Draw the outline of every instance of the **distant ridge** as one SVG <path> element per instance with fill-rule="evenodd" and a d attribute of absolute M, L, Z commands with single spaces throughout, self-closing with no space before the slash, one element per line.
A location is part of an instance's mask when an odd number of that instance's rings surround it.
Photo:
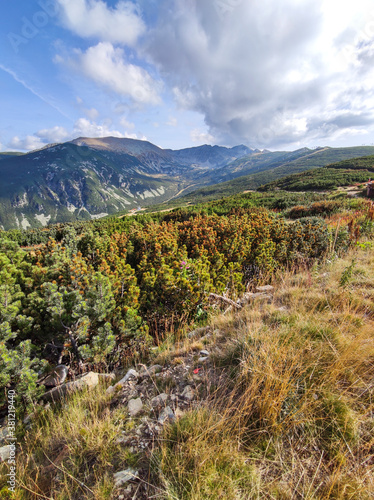
<path fill-rule="evenodd" d="M 147 141 L 116 137 L 94 138 L 81 137 L 65 143 L 49 145 L 44 148 L 28 153 L 0 153 L 0 229 L 15 229 L 40 228 L 52 223 L 93 219 L 125 212 L 133 208 L 144 207 L 161 203 L 203 187 L 201 194 L 204 199 L 204 189 L 209 191 L 209 196 L 224 195 L 236 190 L 251 189 L 294 172 L 299 172 L 345 159 L 374 154 L 374 147 L 344 148 L 332 148 L 326 147 L 313 150 L 302 148 L 296 151 L 258 151 L 244 145 L 239 145 L 232 148 L 206 145 L 179 150 L 163 149 Z"/>

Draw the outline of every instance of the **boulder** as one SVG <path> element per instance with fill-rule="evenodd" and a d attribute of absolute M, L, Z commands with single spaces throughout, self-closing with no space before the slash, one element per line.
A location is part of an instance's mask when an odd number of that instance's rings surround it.
<path fill-rule="evenodd" d="M 47 392 L 43 396 L 44 400 L 49 401 L 58 401 L 68 394 L 86 388 L 92 389 L 98 385 L 100 381 L 112 379 L 113 375 L 109 374 L 100 374 L 93 372 L 88 372 L 76 378 L 76 380 L 67 383 L 56 387 Z"/>

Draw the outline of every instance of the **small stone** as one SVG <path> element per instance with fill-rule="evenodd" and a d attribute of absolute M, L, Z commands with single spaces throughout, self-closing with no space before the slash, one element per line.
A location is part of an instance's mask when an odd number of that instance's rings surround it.
<path fill-rule="evenodd" d="M 132 379 L 136 379 L 140 376 L 139 375 L 137 371 L 133 369 L 129 369 L 125 376 L 118 382 L 114 385 L 121 385 L 121 386 L 125 385 L 128 380 Z"/>
<path fill-rule="evenodd" d="M 160 414 L 158 421 L 161 424 L 163 424 L 167 422 L 172 422 L 175 420 L 175 416 L 173 410 L 168 406 L 164 408 Z"/>
<path fill-rule="evenodd" d="M 205 350 L 201 350 L 200 353 L 201 356 L 209 356 L 210 352 L 209 354 L 209 351 Z"/>
<path fill-rule="evenodd" d="M 266 285 L 262 286 L 256 287 L 256 291 L 261 292 L 270 292 L 274 290 L 274 287 L 270 285 Z"/>
<path fill-rule="evenodd" d="M 139 474 L 139 472 L 134 469 L 130 468 L 127 469 L 116 473 L 114 475 L 115 486 L 118 487 L 122 486 L 127 483 L 127 482 L 138 478 Z"/>
<path fill-rule="evenodd" d="M 184 390 L 182 394 L 181 393 L 182 398 L 183 398 L 188 401 L 192 401 L 194 398 L 194 392 L 191 386 L 187 385 Z"/>
<path fill-rule="evenodd" d="M 168 395 L 165 393 L 163 393 L 153 398 L 152 397 L 151 404 L 153 408 L 158 409 L 164 407 L 166 402 L 168 398 Z"/>
<path fill-rule="evenodd" d="M 153 375 L 162 371 L 162 366 L 160 365 L 154 365 L 149 368 L 146 368 L 146 367 L 142 369 L 139 375 L 142 378 L 147 378 L 152 376 Z"/>
<path fill-rule="evenodd" d="M 130 369 L 123 378 L 119 381 L 113 386 L 108 387 L 106 391 L 107 394 L 112 395 L 118 390 L 124 387 L 128 381 L 134 380 L 138 380 L 139 375 L 137 371 L 133 369 Z"/>
<path fill-rule="evenodd" d="M 208 359 L 208 357 L 206 356 L 202 356 L 204 357 L 200 357 L 198 360 L 199 363 L 203 363 L 207 361 Z"/>
<path fill-rule="evenodd" d="M 143 404 L 140 398 L 136 398 L 138 399 L 131 399 L 128 403 L 128 409 L 129 415 L 133 417 L 137 415 L 141 412 L 143 408 Z"/>

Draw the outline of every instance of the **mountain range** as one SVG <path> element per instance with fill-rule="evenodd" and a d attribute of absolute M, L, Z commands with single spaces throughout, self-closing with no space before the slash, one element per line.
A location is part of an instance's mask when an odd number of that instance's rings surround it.
<path fill-rule="evenodd" d="M 93 219 L 163 202 L 203 187 L 229 181 L 244 176 L 249 179 L 260 176 L 261 181 L 254 181 L 254 185 L 259 185 L 286 175 L 350 158 L 374 154 L 374 147 L 301 149 L 291 152 L 284 151 L 276 152 L 255 150 L 243 145 L 231 148 L 207 145 L 179 150 L 163 149 L 149 142 L 125 138 L 81 138 L 66 143 L 49 145 L 43 149 L 24 154 L 15 152 L 0 154 L 0 227 L 5 230 L 18 228 L 22 229 L 42 227 L 52 223 Z"/>

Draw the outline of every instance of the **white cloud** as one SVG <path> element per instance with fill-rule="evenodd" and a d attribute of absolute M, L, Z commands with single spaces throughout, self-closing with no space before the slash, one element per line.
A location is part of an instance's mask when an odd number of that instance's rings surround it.
<path fill-rule="evenodd" d="M 38 132 L 34 135 L 43 141 L 43 143 L 52 143 L 61 142 L 67 139 L 70 135 L 68 131 L 63 127 L 59 126 L 56 126 L 50 129 L 43 129 Z"/>
<path fill-rule="evenodd" d="M 107 137 L 129 138 L 143 140 L 148 139 L 142 134 L 122 132 L 111 127 L 111 122 L 103 123 L 99 124 L 82 117 L 75 122 L 73 129 L 69 132 L 63 127 L 57 126 L 47 129 L 40 130 L 35 133 L 24 138 L 20 138 L 16 135 L 7 145 L 8 149 L 27 151 L 41 148 L 51 143 L 56 143 L 65 142 L 80 137 L 90 137 L 92 138 Z M 132 128 L 129 122 L 127 128 Z"/>
<path fill-rule="evenodd" d="M 214 144 L 214 137 L 210 134 L 206 132 L 203 132 L 197 129 L 195 129 L 190 132 L 190 137 L 193 142 L 201 144 Z"/>
<path fill-rule="evenodd" d="M 374 76 L 374 14 L 371 0 L 341 0 L 263 0 L 259 2 L 215 0 L 180 2 L 166 0 L 160 5 L 159 22 L 150 32 L 144 49 L 170 87 L 179 106 L 202 114 L 210 134 L 220 143 L 229 144 L 245 143 L 257 147 L 288 147 L 316 140 L 324 143 L 335 137 L 350 137 L 358 131 L 363 133 L 374 129 L 374 91 L 372 83 Z M 195 130 L 190 134 L 193 140 L 199 142 L 200 132 Z M 224 16 L 218 5 L 226 7 Z"/>
<path fill-rule="evenodd" d="M 121 1 L 113 8 L 109 7 L 104 1 L 98 0 L 57 0 L 62 9 L 62 21 L 65 26 L 73 32 L 83 38 L 96 38 L 100 40 L 134 46 L 139 36 L 143 34 L 146 29 L 144 23 L 136 10 L 136 6 L 131 1 Z"/>
<path fill-rule="evenodd" d="M 76 121 L 71 136 L 73 138 L 80 136 L 83 137 L 105 137 L 109 136 L 118 137 L 126 137 L 123 133 L 119 131 L 111 129 L 109 125 L 103 124 L 98 124 L 89 120 L 86 118 L 81 118 Z"/>
<path fill-rule="evenodd" d="M 112 44 L 108 42 L 101 42 L 95 46 L 88 48 L 86 52 L 75 50 L 76 59 L 71 59 L 66 62 L 76 70 L 99 85 L 119 95 L 132 98 L 136 103 L 143 104 L 157 104 L 160 102 L 159 93 L 161 89 L 160 82 L 154 80 L 145 69 L 127 62 L 124 51 L 119 48 L 114 48 Z M 61 62 L 58 58 L 54 60 Z"/>
<path fill-rule="evenodd" d="M 13 139 L 9 142 L 7 146 L 11 149 L 25 151 L 29 151 L 42 148 L 46 144 L 38 137 L 29 135 L 22 139 L 17 136 L 13 137 Z"/>

